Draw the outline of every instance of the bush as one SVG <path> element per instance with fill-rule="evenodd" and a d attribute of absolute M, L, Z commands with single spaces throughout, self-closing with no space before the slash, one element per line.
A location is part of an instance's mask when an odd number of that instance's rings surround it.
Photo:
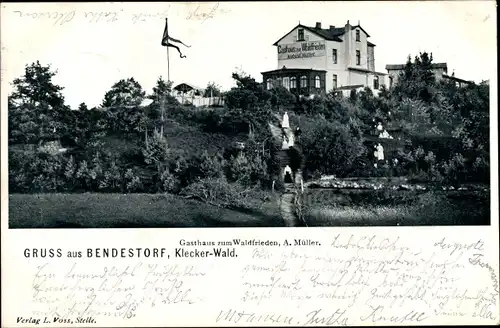
<path fill-rule="evenodd" d="M 180 194 L 186 197 L 193 198 L 216 206 L 228 208 L 242 208 L 246 209 L 251 207 L 245 199 L 244 192 L 242 186 L 235 183 L 230 183 L 224 178 L 207 178 L 191 184 L 182 190 Z"/>
<path fill-rule="evenodd" d="M 306 130 L 302 138 L 302 146 L 306 160 L 306 170 L 310 173 L 317 171 L 327 175 L 334 174 L 340 177 L 348 174 L 352 169 L 356 159 L 362 155 L 364 151 L 364 147 L 359 132 L 353 131 L 357 129 L 352 125 L 341 124 L 337 121 L 331 122 L 319 119 L 315 123 L 310 129 Z"/>

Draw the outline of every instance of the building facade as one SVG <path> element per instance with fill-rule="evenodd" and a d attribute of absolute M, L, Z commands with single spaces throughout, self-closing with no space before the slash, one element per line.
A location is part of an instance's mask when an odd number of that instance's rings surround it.
<path fill-rule="evenodd" d="M 367 39 L 371 36 L 359 25 L 350 25 L 349 21 L 342 27 L 330 26 L 324 29 L 319 21 L 314 27 L 299 24 L 273 44 L 277 47 L 277 70 L 262 72 L 264 84 L 269 89 L 278 84 L 295 93 L 307 95 L 336 91 L 346 93 L 353 89 L 361 89 L 368 86 L 376 93 L 385 81 L 386 73 L 375 72 L 375 45 Z"/>
<path fill-rule="evenodd" d="M 435 76 L 437 81 L 443 80 L 447 80 L 452 82 L 456 84 L 456 85 L 461 87 L 474 82 L 461 79 L 454 76 L 454 74 L 448 76 L 448 70 L 447 63 L 434 63 L 430 65 Z M 390 65 L 386 65 L 386 69 L 388 73 L 387 79 L 389 88 L 393 86 L 397 81 L 401 73 L 405 69 L 405 64 L 392 64 Z"/>
<path fill-rule="evenodd" d="M 386 69 L 388 73 L 388 86 L 391 87 L 396 83 L 401 73 L 405 69 L 405 64 L 389 64 L 391 65 L 386 65 Z M 437 80 L 442 79 L 447 74 L 448 70 L 446 63 L 431 63 L 431 68 L 435 75 Z"/>

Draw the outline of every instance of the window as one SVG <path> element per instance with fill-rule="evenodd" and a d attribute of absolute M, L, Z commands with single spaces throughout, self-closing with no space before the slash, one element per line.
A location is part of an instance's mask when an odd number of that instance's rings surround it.
<path fill-rule="evenodd" d="M 300 83 L 300 87 L 302 88 L 306 88 L 307 86 L 307 77 L 305 76 L 301 76 Z"/>
<path fill-rule="evenodd" d="M 373 86 L 375 90 L 378 90 L 379 88 L 379 76 L 374 76 L 374 80 L 373 84 L 374 82 Z"/>
<path fill-rule="evenodd" d="M 389 76 L 389 87 L 391 88 L 393 85 L 393 77 L 391 76 Z"/>
<path fill-rule="evenodd" d="M 277 86 L 281 86 L 282 84 L 282 78 L 280 77 L 276 79 L 276 84 Z"/>
<path fill-rule="evenodd" d="M 291 77 L 290 81 L 290 85 L 291 89 L 295 89 L 297 88 L 296 77 Z"/>
<path fill-rule="evenodd" d="M 360 51 L 358 50 L 356 50 L 356 65 L 360 65 L 360 57 L 361 57 L 360 55 Z"/>
<path fill-rule="evenodd" d="M 270 90 L 272 87 L 271 80 L 269 77 L 266 81 L 267 86 L 267 90 Z"/>
<path fill-rule="evenodd" d="M 317 76 L 315 78 L 315 88 L 319 89 L 321 87 L 321 83 L 320 78 L 321 77 Z"/>
<path fill-rule="evenodd" d="M 359 42 L 360 40 L 360 31 L 358 30 L 356 30 L 356 41 Z"/>
<path fill-rule="evenodd" d="M 301 29 L 298 29 L 297 37 L 297 41 L 304 41 L 304 29 L 300 28 Z"/>
<path fill-rule="evenodd" d="M 337 49 L 332 49 L 332 60 L 334 64 L 337 64 Z"/>
<path fill-rule="evenodd" d="M 289 77 L 285 77 L 284 79 L 283 77 L 283 87 L 287 89 L 288 90 L 290 90 L 290 79 Z"/>
<path fill-rule="evenodd" d="M 334 74 L 333 77 L 333 81 L 332 79 L 333 85 L 332 83 L 333 89 L 336 89 L 337 87 L 337 75 Z"/>

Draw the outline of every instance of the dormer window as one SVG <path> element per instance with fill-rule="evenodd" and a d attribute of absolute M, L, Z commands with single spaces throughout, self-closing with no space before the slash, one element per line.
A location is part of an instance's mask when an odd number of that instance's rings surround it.
<path fill-rule="evenodd" d="M 359 42 L 360 42 L 360 31 L 358 30 L 356 30 L 356 41 Z"/>
<path fill-rule="evenodd" d="M 297 41 L 304 41 L 304 30 L 303 28 L 299 28 L 297 32 Z"/>

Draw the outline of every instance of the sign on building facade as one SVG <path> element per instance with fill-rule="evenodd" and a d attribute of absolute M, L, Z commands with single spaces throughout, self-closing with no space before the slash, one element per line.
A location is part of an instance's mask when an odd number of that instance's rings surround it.
<path fill-rule="evenodd" d="M 312 42 L 300 42 L 288 44 L 278 45 L 278 59 L 280 60 L 295 59 L 304 58 L 321 57 L 326 55 L 326 45 L 324 41 L 316 41 Z"/>

